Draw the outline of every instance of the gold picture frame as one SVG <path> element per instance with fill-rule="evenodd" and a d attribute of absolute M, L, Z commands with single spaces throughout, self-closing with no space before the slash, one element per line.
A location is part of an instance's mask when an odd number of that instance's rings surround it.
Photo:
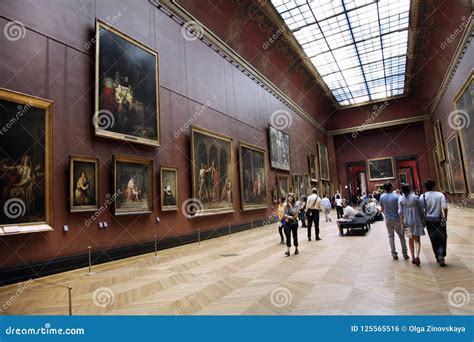
<path fill-rule="evenodd" d="M 75 155 L 70 155 L 70 185 L 69 192 L 70 212 L 78 212 L 95 211 L 99 209 L 99 186 L 98 167 L 99 163 L 98 158 Z M 79 183 L 83 172 L 85 173 L 87 189 L 79 189 Z M 90 168 L 92 165 L 92 176 L 93 182 L 90 181 L 88 176 L 91 172 Z M 83 166 L 79 166 L 81 162 Z M 88 163 L 90 167 L 86 167 Z M 90 188 L 94 188 L 91 192 Z"/>
<path fill-rule="evenodd" d="M 309 152 L 308 155 L 309 173 L 311 177 L 311 181 L 316 182 L 318 181 L 318 163 L 317 156 L 315 153 Z"/>
<path fill-rule="evenodd" d="M 233 168 L 233 140 L 231 137 L 196 126 L 191 126 L 191 141 L 192 185 L 192 198 L 190 199 L 197 208 L 194 213 L 187 215 L 191 218 L 235 212 L 233 196 L 234 189 Z M 215 175 L 217 170 L 217 182 L 214 175 L 212 183 L 204 178 L 207 174 L 211 172 Z M 219 154 L 212 152 L 218 148 L 220 150 Z M 203 172 L 203 179 L 199 178 Z M 212 188 L 212 194 L 209 192 Z"/>
<path fill-rule="evenodd" d="M 441 162 L 445 161 L 445 155 L 444 144 L 442 134 L 442 129 L 441 124 L 439 120 L 436 120 L 433 125 L 434 133 L 436 148 L 437 153 L 439 162 Z"/>
<path fill-rule="evenodd" d="M 324 181 L 330 181 L 330 170 L 329 165 L 328 150 L 326 145 L 320 142 L 318 142 L 318 147 L 319 163 L 320 179 Z"/>
<path fill-rule="evenodd" d="M 375 181 L 384 180 L 395 179 L 395 175 L 394 158 L 392 157 L 383 157 L 379 158 L 367 159 L 367 166 L 369 181 Z M 386 161 L 390 161 L 390 168 L 387 164 Z"/>
<path fill-rule="evenodd" d="M 277 177 L 277 188 L 278 198 L 284 197 L 287 198 L 291 188 L 290 180 L 290 176 L 288 175 L 278 174 Z M 284 186 L 286 189 L 281 190 Z"/>
<path fill-rule="evenodd" d="M 148 214 L 153 211 L 153 160 L 139 157 L 115 154 L 113 157 L 113 185 L 114 193 L 112 196 L 114 213 L 116 216 L 127 215 Z"/>
<path fill-rule="evenodd" d="M 462 162 L 461 150 L 460 145 L 459 138 L 458 134 L 455 132 L 447 139 L 446 143 L 447 159 L 449 166 L 449 176 L 452 186 L 452 192 L 455 193 L 462 194 L 467 193 L 466 183 L 465 180 L 464 165 Z"/>
<path fill-rule="evenodd" d="M 265 209 L 269 207 L 268 202 L 268 173 L 269 175 L 267 164 L 267 151 L 257 146 L 243 142 L 239 142 L 239 158 L 240 190 L 241 206 L 243 211 L 252 210 Z M 251 161 L 249 167 L 245 165 L 245 157 L 248 155 L 253 159 L 253 154 L 261 155 L 260 156 L 257 161 L 260 160 L 263 167 L 258 170 L 254 170 L 254 160 Z M 248 185 L 249 181 L 246 181 L 245 176 L 250 180 L 250 183 L 254 185 L 253 190 L 249 192 L 250 189 L 246 189 L 246 185 Z M 260 177 L 263 188 L 258 191 L 258 176 Z M 259 171 L 261 175 L 257 175 L 257 180 L 254 180 L 254 174 Z M 245 154 L 245 150 L 251 151 L 249 154 Z M 257 189 L 255 189 L 255 182 L 257 182 Z M 262 194 L 262 190 L 263 190 L 263 197 Z"/>
<path fill-rule="evenodd" d="M 2 134 L 0 138 L 0 143 L 8 156 L 0 160 L 0 168 L 9 172 L 13 172 L 21 166 L 30 168 L 30 172 L 35 174 L 36 181 L 27 192 L 31 194 L 28 198 L 23 199 L 21 195 L 10 194 L 8 198 L 3 198 L 0 226 L 0 236 L 18 234 L 49 231 L 53 230 L 53 212 L 52 151 L 52 127 L 53 101 L 6 89 L 0 87 L 0 116 L 7 124 L 2 124 Z M 8 151 L 7 141 L 2 143 L 2 139 L 12 139 L 12 149 L 17 148 L 22 143 L 27 143 L 22 134 L 21 130 L 25 130 L 24 126 L 30 123 L 42 127 L 42 131 L 26 133 L 26 137 L 33 141 L 22 151 Z M 12 215 L 7 215 L 7 202 L 16 207 L 12 209 Z M 17 122 L 25 117 L 30 119 L 21 124 Z M 9 117 L 10 107 L 15 116 Z M 22 161 L 12 163 L 12 158 Z M 36 156 L 41 158 L 34 157 L 40 148 L 40 154 Z M 41 203 L 37 203 L 39 197 Z M 38 137 L 32 136 L 37 133 Z M 37 191 L 42 192 L 39 196 Z M 40 158 L 41 162 L 36 164 Z M 24 196 L 28 195 L 22 192 Z M 33 161 L 36 165 L 32 165 Z"/>
<path fill-rule="evenodd" d="M 173 211 L 178 210 L 179 196 L 179 191 L 178 170 L 176 167 L 160 166 L 160 187 L 161 211 Z M 164 174 L 168 172 L 174 173 L 174 187 L 172 180 L 168 186 L 164 178 Z M 167 189 L 169 185 L 170 189 Z"/>
<path fill-rule="evenodd" d="M 93 121 L 96 136 L 137 143 L 152 146 L 160 146 L 161 135 L 160 128 L 159 79 L 159 55 L 157 51 L 111 26 L 100 19 L 96 19 L 96 28 L 95 39 L 96 43 L 95 94 L 95 110 Z M 130 65 L 137 65 L 136 59 L 141 62 L 140 68 L 133 69 Z M 133 59 L 135 63 L 126 63 L 127 58 Z M 154 75 L 152 81 L 147 80 L 150 75 Z M 108 50 L 102 51 L 106 42 Z M 107 33 L 114 35 L 113 39 L 108 37 Z M 110 63 L 103 68 L 102 63 Z M 140 58 L 135 58 L 132 54 L 140 56 Z M 112 46 L 112 41 L 118 46 Z M 106 54 L 105 58 L 101 54 Z"/>

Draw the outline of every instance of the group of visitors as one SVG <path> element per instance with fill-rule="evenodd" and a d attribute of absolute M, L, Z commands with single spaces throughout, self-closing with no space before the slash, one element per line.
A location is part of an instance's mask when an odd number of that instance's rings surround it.
<path fill-rule="evenodd" d="M 447 237 L 446 224 L 448 211 L 446 198 L 442 192 L 434 191 L 436 183 L 432 180 L 425 181 L 426 192 L 420 196 L 412 193 L 408 184 L 402 184 L 401 193 L 394 191 L 391 182 L 387 181 L 383 186 L 384 190 L 380 195 L 378 199 L 371 195 L 366 196 L 363 201 L 364 210 L 372 215 L 384 215 L 392 258 L 398 261 L 398 255 L 395 244 L 395 233 L 400 241 L 403 258 L 409 260 L 408 247 L 414 265 L 420 266 L 421 236 L 425 235 L 425 226 L 429 235 L 432 247 L 437 263 L 442 267 L 447 266 L 445 261 L 446 255 Z M 317 191 L 314 187 L 310 196 L 297 199 L 293 194 L 289 194 L 288 198 L 280 197 L 278 206 L 279 232 L 282 244 L 286 242 L 287 250 L 284 255 L 290 256 L 291 240 L 292 236 L 295 249 L 294 254 L 299 254 L 298 245 L 298 229 L 300 220 L 302 227 L 307 227 L 308 242 L 312 237 L 312 226 L 314 225 L 316 242 L 321 240 L 319 224 L 321 211 L 324 212 L 326 222 L 332 222 L 330 215 L 332 207 L 331 201 L 326 194 L 321 198 L 317 195 Z M 337 224 L 341 233 L 341 223 L 353 221 L 358 213 L 342 196 L 338 191 L 334 196 L 334 203 L 337 215 Z M 407 249 L 406 236 L 409 240 Z"/>

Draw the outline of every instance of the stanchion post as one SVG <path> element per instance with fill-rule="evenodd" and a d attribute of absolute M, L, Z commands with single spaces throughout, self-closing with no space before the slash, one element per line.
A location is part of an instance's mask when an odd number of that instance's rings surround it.
<path fill-rule="evenodd" d="M 91 251 L 91 246 L 88 246 L 88 251 L 89 267 L 89 272 L 85 274 L 88 276 L 90 276 L 94 274 L 94 272 L 92 272 L 92 268 Z"/>
<path fill-rule="evenodd" d="M 157 254 L 157 235 L 155 235 L 154 238 L 154 257 L 152 258 L 157 259 L 160 257 Z"/>
<path fill-rule="evenodd" d="M 229 221 L 228 225 L 229 239 L 231 236 L 231 225 Z"/>
<path fill-rule="evenodd" d="M 69 310 L 69 315 L 72 316 L 72 287 L 70 286 L 68 286 L 68 294 Z"/>
<path fill-rule="evenodd" d="M 253 219 L 251 219 L 251 227 L 253 233 L 254 226 Z"/>
<path fill-rule="evenodd" d="M 202 245 L 201 244 L 200 229 L 199 227 L 198 229 L 198 246 Z"/>

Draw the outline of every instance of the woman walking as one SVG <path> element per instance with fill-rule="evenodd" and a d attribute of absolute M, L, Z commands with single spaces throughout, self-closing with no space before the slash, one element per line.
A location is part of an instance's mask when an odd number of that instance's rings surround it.
<path fill-rule="evenodd" d="M 291 234 L 293 237 L 293 243 L 295 247 L 295 251 L 294 254 L 299 254 L 298 247 L 298 237 L 297 233 L 298 227 L 298 212 L 299 210 L 295 203 L 295 199 L 293 195 L 289 195 L 287 201 L 284 211 L 284 226 L 286 238 L 287 250 L 285 254 L 288 258 L 290 256 L 291 240 Z"/>
<path fill-rule="evenodd" d="M 344 215 L 343 210 L 343 200 L 340 194 L 338 193 L 336 193 L 335 197 L 336 211 L 337 215 L 337 219 L 343 218 Z"/>
<path fill-rule="evenodd" d="M 285 244 L 285 240 L 283 232 L 284 226 L 284 222 L 285 202 L 285 197 L 281 197 L 278 201 L 278 206 L 277 210 L 278 218 L 278 229 L 281 240 L 280 244 Z"/>
<path fill-rule="evenodd" d="M 420 259 L 419 257 L 421 249 L 421 245 L 420 236 L 424 235 L 425 218 L 423 208 L 418 196 L 414 194 L 410 193 L 410 188 L 408 184 L 402 184 L 402 196 L 399 202 L 399 210 L 400 222 L 406 235 L 409 237 L 409 246 L 413 264 L 420 266 Z"/>

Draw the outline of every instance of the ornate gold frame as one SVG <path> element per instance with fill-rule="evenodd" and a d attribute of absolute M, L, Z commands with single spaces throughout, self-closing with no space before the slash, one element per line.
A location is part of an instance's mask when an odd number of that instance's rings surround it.
<path fill-rule="evenodd" d="M 436 120 L 433 125 L 433 127 L 435 139 L 436 148 L 438 157 L 438 161 L 441 162 L 445 161 L 446 157 L 445 155 L 444 142 L 442 136 L 442 131 L 441 124 L 439 120 Z"/>
<path fill-rule="evenodd" d="M 5 233 L 0 230 L 0 236 L 5 235 L 12 235 L 17 234 L 39 232 L 53 230 L 53 189 L 52 174 L 53 170 L 52 165 L 52 129 L 53 101 L 6 89 L 4 88 L 0 88 L 0 99 L 25 105 L 29 105 L 36 108 L 43 109 L 45 114 L 45 127 L 44 138 L 45 144 L 44 148 L 45 158 L 45 221 L 40 222 L 20 223 L 16 224 L 2 225 L 2 227 L 13 227 L 15 226 L 30 227 L 31 229 L 13 233 Z"/>
<path fill-rule="evenodd" d="M 289 134 L 282 131 L 270 125 L 268 125 L 268 135 L 267 133 L 269 148 L 269 153 L 268 153 L 270 161 L 270 166 L 271 168 L 283 171 L 291 171 L 291 157 L 290 142 L 290 138 Z M 273 165 L 272 158 L 272 149 L 271 132 L 270 134 L 272 128 L 273 129 L 287 136 L 288 136 L 288 141 L 289 161 L 288 168 L 285 167 L 280 165 Z"/>
<path fill-rule="evenodd" d="M 70 212 L 78 212 L 95 211 L 99 209 L 99 191 L 98 168 L 98 158 L 81 156 L 77 155 L 70 155 L 70 161 L 69 165 L 70 169 L 70 183 L 69 192 Z M 85 206 L 74 206 L 73 195 L 75 186 L 73 177 L 74 175 L 74 170 L 73 166 L 75 161 L 90 163 L 94 163 L 95 192 L 96 204 L 95 206 L 91 205 Z"/>
<path fill-rule="evenodd" d="M 105 22 L 99 19 L 96 19 L 96 30 L 95 34 L 96 46 L 96 53 L 95 80 L 96 84 L 95 91 L 95 112 L 99 112 L 99 99 L 100 95 L 99 93 L 100 89 L 99 84 L 100 80 L 99 69 L 100 39 L 100 29 L 102 28 L 109 31 L 126 40 L 132 44 L 140 48 L 153 55 L 155 58 L 156 71 L 155 76 L 156 89 L 157 139 L 155 140 L 133 136 L 121 133 L 113 132 L 99 128 L 98 127 L 99 116 L 94 116 L 93 118 L 95 131 L 95 135 L 98 136 L 124 141 L 133 142 L 146 145 L 155 146 L 160 146 L 161 137 L 160 128 L 160 120 L 159 75 L 159 56 L 158 52 L 124 33 L 114 28 Z"/>
<path fill-rule="evenodd" d="M 369 180 L 370 181 L 376 181 L 383 180 L 396 179 L 395 173 L 394 158 L 392 157 L 382 157 L 380 158 L 376 158 L 368 159 L 367 162 L 367 169 Z M 371 174 L 370 167 L 370 163 L 371 161 L 382 160 L 387 160 L 385 159 L 389 159 L 391 160 L 392 170 L 392 177 L 377 178 L 373 178 Z"/>
<path fill-rule="evenodd" d="M 318 149 L 319 163 L 320 179 L 323 181 L 330 181 L 330 172 L 329 161 L 328 150 L 326 145 L 320 142 L 318 142 Z M 323 147 L 326 152 L 325 154 L 326 158 L 326 162 L 327 168 L 328 178 L 324 178 L 323 176 L 322 167 L 322 155 L 321 150 Z"/>
<path fill-rule="evenodd" d="M 113 200 L 113 207 L 115 216 L 127 215 L 142 214 L 148 214 L 153 212 L 153 160 L 150 159 L 131 156 L 114 154 L 113 157 L 113 189 L 114 195 L 117 191 L 117 184 L 116 180 L 117 174 L 117 168 L 116 166 L 117 162 L 123 162 L 127 163 L 136 164 L 146 165 L 148 169 L 147 185 L 148 187 L 147 197 L 148 203 L 148 210 L 123 210 L 117 209 L 116 203 L 117 204 L 116 200 Z"/>
<path fill-rule="evenodd" d="M 309 169 L 309 173 L 311 177 L 311 181 L 316 182 L 318 182 L 319 174 L 318 170 L 318 166 L 319 162 L 316 154 L 311 152 L 309 152 L 308 155 Z M 311 165 L 311 161 L 315 162 L 314 163 L 314 174 L 312 174 Z M 312 176 L 314 175 L 315 177 Z"/>
<path fill-rule="evenodd" d="M 243 142 L 239 142 L 239 156 L 240 190 L 241 206 L 243 211 L 262 209 L 265 209 L 269 207 L 268 202 L 269 182 L 268 175 L 269 175 L 267 163 L 267 151 L 255 145 Z M 243 176 L 242 150 L 244 148 L 255 151 L 263 154 L 264 167 L 265 177 L 265 197 L 267 204 L 247 205 L 244 202 Z"/>
<path fill-rule="evenodd" d="M 288 175 L 281 174 L 277 174 L 277 190 L 278 198 L 281 198 L 282 196 L 282 194 L 280 192 L 280 179 L 284 178 L 285 179 L 287 180 L 288 192 L 289 194 L 291 191 L 291 186 L 292 186 L 290 181 L 291 177 Z M 287 195 L 288 197 L 288 194 Z"/>
<path fill-rule="evenodd" d="M 178 176 L 177 167 L 160 166 L 160 195 L 161 211 L 173 211 L 178 210 L 179 200 L 179 183 Z M 176 205 L 174 206 L 165 206 L 163 202 L 164 194 L 163 188 L 164 184 L 163 179 L 163 171 L 170 171 L 175 173 L 176 181 L 176 190 L 175 194 L 176 200 Z"/>
<path fill-rule="evenodd" d="M 191 169 L 192 175 L 191 174 L 192 194 L 193 199 L 197 199 L 196 187 L 195 180 L 196 162 L 194 158 L 195 154 L 194 146 L 195 138 L 195 133 L 201 134 L 206 136 L 224 141 L 230 143 L 230 159 L 229 178 L 231 181 L 231 185 L 232 207 L 223 209 L 208 209 L 198 210 L 192 218 L 204 216 L 214 215 L 235 212 L 234 204 L 234 196 L 233 161 L 233 140 L 231 137 L 218 133 L 193 125 L 191 128 L 191 161 L 192 165 Z"/>
<path fill-rule="evenodd" d="M 461 170 L 463 178 L 464 185 L 464 189 L 462 191 L 458 191 L 455 187 L 455 184 L 453 176 L 453 166 L 451 162 L 451 156 L 449 152 L 449 148 L 447 148 L 447 162 L 449 169 L 450 172 L 448 173 L 449 177 L 449 180 L 452 186 L 450 190 L 452 189 L 451 193 L 462 194 L 467 193 L 468 190 L 466 182 L 466 176 L 464 168 L 464 165 L 462 161 L 462 156 L 461 151 L 460 140 L 458 135 L 456 131 L 454 133 L 450 135 L 448 139 L 446 141 L 446 146 L 450 146 L 448 145 L 454 140 L 455 145 L 457 148 L 458 152 L 461 162 Z"/>

